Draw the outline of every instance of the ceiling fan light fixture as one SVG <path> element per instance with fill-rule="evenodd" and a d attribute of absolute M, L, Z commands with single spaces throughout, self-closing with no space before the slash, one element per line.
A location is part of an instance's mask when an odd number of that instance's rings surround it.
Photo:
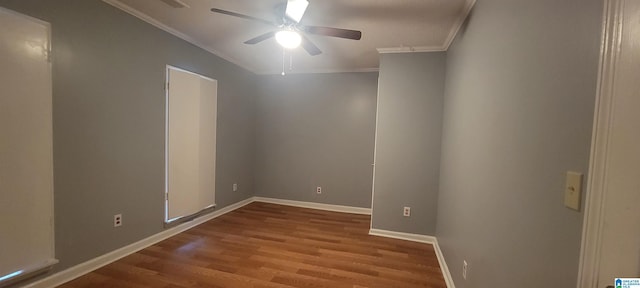
<path fill-rule="evenodd" d="M 287 49 L 293 49 L 298 47 L 301 43 L 301 37 L 297 32 L 289 30 L 281 30 L 283 31 L 278 31 L 275 35 L 276 41 L 283 47 Z"/>

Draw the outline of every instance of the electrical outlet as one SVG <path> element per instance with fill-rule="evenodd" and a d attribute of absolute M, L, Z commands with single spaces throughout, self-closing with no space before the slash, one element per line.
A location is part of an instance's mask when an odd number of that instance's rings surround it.
<path fill-rule="evenodd" d="M 317 188 L 316 186 L 316 193 L 318 194 L 322 194 L 322 189 L 319 185 Z"/>
<path fill-rule="evenodd" d="M 463 264 L 462 273 L 463 279 L 467 280 L 465 279 L 467 279 L 468 266 L 468 262 L 467 264 L 466 260 L 463 260 Z"/>
<path fill-rule="evenodd" d="M 410 217 L 410 213 L 411 213 L 410 209 L 412 208 L 408 207 L 404 207 L 403 212 L 403 216 L 406 217 Z"/>
<path fill-rule="evenodd" d="M 118 214 L 114 215 L 114 227 L 118 227 L 122 226 L 122 214 Z"/>
<path fill-rule="evenodd" d="M 237 192 L 238 190 L 238 185 L 239 184 L 235 183 L 232 185 L 232 190 L 233 192 Z"/>

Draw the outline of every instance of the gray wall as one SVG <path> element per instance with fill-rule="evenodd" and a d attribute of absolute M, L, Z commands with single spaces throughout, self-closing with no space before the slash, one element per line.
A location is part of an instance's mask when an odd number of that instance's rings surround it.
<path fill-rule="evenodd" d="M 457 288 L 511 287 L 575 287 L 577 275 L 583 214 L 563 207 L 564 174 L 568 169 L 587 173 L 599 53 L 600 26 L 603 2 L 599 0 L 480 0 L 447 55 L 446 85 L 437 236 Z M 462 263 L 465 258 L 469 265 L 467 281 L 462 279 Z"/>
<path fill-rule="evenodd" d="M 377 73 L 334 73 L 332 74 L 292 74 L 285 76 L 260 76 L 256 121 L 256 196 L 360 207 L 371 207 L 371 195 L 373 151 L 377 86 Z M 315 191 L 316 186 L 322 186 L 322 195 L 317 195 Z"/>
<path fill-rule="evenodd" d="M 54 1 L 26 0 L 0 0 L 0 5 L 52 23 L 53 67 L 53 105 L 56 255 L 61 261 L 55 270 L 61 270 L 162 231 L 164 212 L 163 194 L 164 148 L 164 93 L 165 65 L 170 64 L 217 79 L 219 84 L 216 200 L 219 208 L 253 196 L 253 182 L 255 91 L 253 85 L 256 76 L 203 50 L 176 38 L 98 0 Z M 115 213 L 122 213 L 124 226 L 114 229 L 112 220 Z M 230 192 L 233 182 L 240 183 L 240 192 Z"/>
<path fill-rule="evenodd" d="M 373 203 L 372 228 L 427 235 L 434 235 L 436 226 L 438 188 L 440 161 L 442 118 L 446 56 L 444 52 L 425 53 L 381 54 L 380 70 L 376 143 L 376 162 Z M 411 216 L 405 218 L 402 214 L 404 206 L 411 206 Z"/>

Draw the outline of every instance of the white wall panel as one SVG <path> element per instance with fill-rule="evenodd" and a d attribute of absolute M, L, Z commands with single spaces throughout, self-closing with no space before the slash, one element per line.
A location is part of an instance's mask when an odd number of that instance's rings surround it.
<path fill-rule="evenodd" d="M 217 91 L 217 81 L 186 71 L 175 68 L 169 67 L 167 71 L 168 75 L 167 112 L 167 176 L 167 221 L 191 215 L 215 204 L 215 182 Z"/>
<path fill-rule="evenodd" d="M 50 41 L 50 28 L 49 24 L 0 8 L 0 255 L 0 286 L 14 279 L 54 263 L 53 200 L 52 120 L 52 98 L 51 69 L 48 57 Z"/>

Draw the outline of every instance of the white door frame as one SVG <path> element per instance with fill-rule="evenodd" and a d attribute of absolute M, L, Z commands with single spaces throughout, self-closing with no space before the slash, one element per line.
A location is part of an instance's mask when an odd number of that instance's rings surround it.
<path fill-rule="evenodd" d="M 616 70 L 621 47 L 624 0 L 604 0 L 603 24 L 597 92 L 596 96 L 592 140 L 584 216 L 580 262 L 577 286 L 579 288 L 597 288 L 600 265 L 600 250 L 602 242 L 605 206 L 607 193 L 606 189 L 609 153 L 610 132 L 614 115 L 613 111 L 615 90 Z"/>

